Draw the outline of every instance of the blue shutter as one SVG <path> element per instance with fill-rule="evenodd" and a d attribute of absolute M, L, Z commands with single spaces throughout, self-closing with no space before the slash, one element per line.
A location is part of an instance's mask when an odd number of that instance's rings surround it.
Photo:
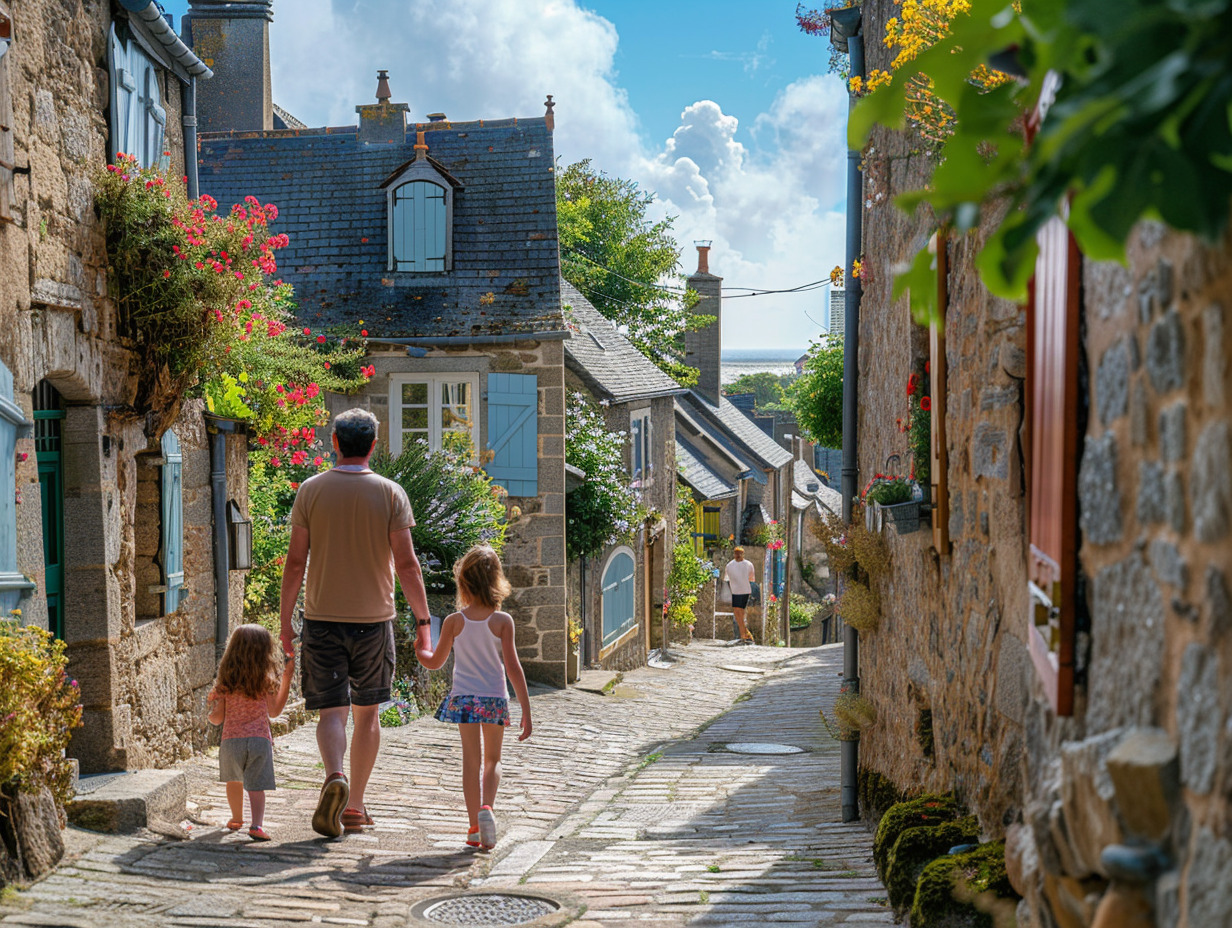
<path fill-rule="evenodd" d="M 11 609 L 16 608 L 23 593 L 33 589 L 33 585 L 17 569 L 16 482 L 16 442 L 19 429 L 26 429 L 31 425 L 14 401 L 13 378 L 7 367 L 0 361 L 0 601 L 1 617 L 7 617 Z"/>
<path fill-rule="evenodd" d="M 179 441 L 175 433 L 169 430 L 163 436 L 161 444 L 164 461 L 161 484 L 161 519 L 164 584 L 166 588 L 164 596 L 164 614 L 170 614 L 178 610 L 183 594 L 184 571 L 183 566 L 183 504 L 182 481 L 182 455 Z"/>
<path fill-rule="evenodd" d="M 533 375 L 507 374 L 489 374 L 487 384 L 488 449 L 494 456 L 486 468 L 488 475 L 512 496 L 537 496 L 538 444 L 537 419 L 537 377 Z"/>
<path fill-rule="evenodd" d="M 635 617 L 635 573 L 633 559 L 623 551 L 614 555 L 605 570 L 602 580 L 602 628 L 604 645 L 609 644 L 634 625 Z"/>

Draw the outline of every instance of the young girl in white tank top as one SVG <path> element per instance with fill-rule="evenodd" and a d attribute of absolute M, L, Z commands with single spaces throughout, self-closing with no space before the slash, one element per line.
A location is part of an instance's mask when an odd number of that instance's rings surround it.
<path fill-rule="evenodd" d="M 512 590 L 497 554 L 490 546 L 482 545 L 471 548 L 455 565 L 458 610 L 443 621 L 439 642 L 434 651 L 416 650 L 420 663 L 431 670 L 442 667 L 452 649 L 455 659 L 451 690 L 434 717 L 459 725 L 463 757 L 463 791 L 469 818 L 467 846 L 491 849 L 497 841 L 496 821 L 492 808 L 501 776 L 501 756 L 504 728 L 510 724 L 506 675 L 512 683 L 521 709 L 521 741 L 528 739 L 533 729 L 526 680 L 516 652 L 513 619 L 499 608 Z"/>

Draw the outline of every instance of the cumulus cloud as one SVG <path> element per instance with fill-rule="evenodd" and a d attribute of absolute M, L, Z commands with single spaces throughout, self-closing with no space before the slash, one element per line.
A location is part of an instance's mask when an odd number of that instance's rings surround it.
<path fill-rule="evenodd" d="M 546 93 L 557 99 L 555 151 L 567 163 L 589 156 L 600 170 L 635 180 L 659 196 L 661 214 L 674 214 L 685 270 L 695 267 L 691 241 L 713 239 L 712 268 L 734 286 L 782 288 L 821 278 L 842 259 L 845 96 L 838 80 L 816 76 L 804 78 L 782 90 L 767 111 L 742 120 L 722 109 L 721 100 L 683 101 L 680 124 L 671 137 L 656 144 L 644 140 L 614 65 L 619 37 L 613 24 L 573 0 L 521 0 L 517 3 L 494 3 L 489 0 L 296 0 L 278 7 L 271 33 L 275 101 L 309 124 L 353 125 L 356 105 L 374 99 L 377 68 L 388 68 L 395 101 L 409 103 L 415 120 L 440 110 L 457 120 L 543 114 Z M 825 291 L 807 295 L 735 300 L 724 311 L 724 344 L 733 347 L 797 346 L 814 334 L 824 315 Z M 770 40 L 764 36 L 755 54 L 744 61 L 748 73 L 766 62 Z"/>

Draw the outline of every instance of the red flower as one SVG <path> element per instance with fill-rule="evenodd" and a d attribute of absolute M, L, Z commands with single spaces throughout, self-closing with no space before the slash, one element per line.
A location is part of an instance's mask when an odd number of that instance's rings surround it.
<path fill-rule="evenodd" d="M 330 362 L 326 361 L 325 363 L 324 361 L 324 367 L 327 371 L 328 370 L 332 367 L 331 366 Z"/>
<path fill-rule="evenodd" d="M 303 335 L 307 336 L 311 335 L 311 331 L 310 328 L 306 327 L 303 330 Z"/>
<path fill-rule="evenodd" d="M 368 336 L 368 331 L 365 329 L 361 329 L 361 336 L 366 337 Z"/>
<path fill-rule="evenodd" d="M 918 378 L 916 374 L 912 373 L 908 379 L 906 392 L 908 397 L 915 394 L 918 384 Z"/>
<path fill-rule="evenodd" d="M 313 464 L 317 467 L 321 467 L 324 462 L 323 457 L 319 456 L 315 456 L 313 460 Z"/>
<path fill-rule="evenodd" d="M 171 274 L 170 270 L 164 270 L 163 275 L 165 279 L 170 277 L 172 275 Z"/>
<path fill-rule="evenodd" d="M 922 396 L 920 400 L 920 409 L 923 411 L 931 411 L 931 400 L 929 396 Z"/>
<path fill-rule="evenodd" d="M 924 366 L 924 370 L 925 374 L 930 373 L 930 362 L 926 361 Z"/>
<path fill-rule="evenodd" d="M 320 344 L 326 344 L 326 335 L 319 335 L 316 340 Z"/>

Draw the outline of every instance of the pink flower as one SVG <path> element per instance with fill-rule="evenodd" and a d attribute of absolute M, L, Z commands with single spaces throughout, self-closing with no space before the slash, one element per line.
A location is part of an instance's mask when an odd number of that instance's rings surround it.
<path fill-rule="evenodd" d="M 321 467 L 324 462 L 323 457 L 319 456 L 315 456 L 313 460 L 313 464 L 317 467 Z"/>

